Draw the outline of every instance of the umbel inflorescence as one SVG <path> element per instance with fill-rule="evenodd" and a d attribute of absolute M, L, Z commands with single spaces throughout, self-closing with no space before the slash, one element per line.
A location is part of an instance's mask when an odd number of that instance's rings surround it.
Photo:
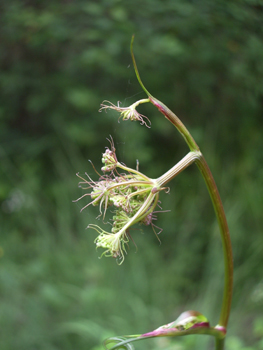
<path fill-rule="evenodd" d="M 132 169 L 119 162 L 117 158 L 113 140 L 110 140 L 111 147 L 106 149 L 102 156 L 102 161 L 103 165 L 101 169 L 103 173 L 100 177 L 98 181 L 93 181 L 87 173 L 85 178 L 77 174 L 82 181 L 79 184 L 83 190 L 90 190 L 90 192 L 83 195 L 78 200 L 88 196 L 91 198 L 91 202 L 84 206 L 82 210 L 88 207 L 89 205 L 98 206 L 100 215 L 104 221 L 106 212 L 109 207 L 114 208 L 114 214 L 111 220 L 111 232 L 107 232 L 98 225 L 91 224 L 87 227 L 97 231 L 99 235 L 95 240 L 96 246 L 105 249 L 102 255 L 111 256 L 117 259 L 118 263 L 122 263 L 124 259 L 124 253 L 127 252 L 126 247 L 131 237 L 128 229 L 133 225 L 137 223 L 145 225 L 151 225 L 156 233 L 153 221 L 155 219 L 154 210 L 158 204 L 159 200 L 159 192 L 168 188 L 162 186 L 157 180 L 154 180 L 141 173 L 138 169 Z"/>

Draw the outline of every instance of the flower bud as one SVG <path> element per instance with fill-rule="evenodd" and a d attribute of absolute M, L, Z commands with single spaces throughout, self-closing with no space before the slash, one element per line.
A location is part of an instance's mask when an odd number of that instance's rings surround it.
<path fill-rule="evenodd" d="M 116 168 L 118 161 L 115 152 L 107 148 L 105 152 L 102 156 L 102 163 L 105 164 L 101 169 L 103 172 L 107 172 L 112 171 Z"/>

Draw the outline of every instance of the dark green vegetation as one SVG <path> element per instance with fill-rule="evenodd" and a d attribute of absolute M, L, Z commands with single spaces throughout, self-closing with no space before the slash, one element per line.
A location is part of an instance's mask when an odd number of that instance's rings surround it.
<path fill-rule="evenodd" d="M 108 336 L 146 332 L 177 318 L 181 311 L 194 308 L 205 314 L 213 324 L 217 322 L 223 284 L 223 266 L 221 244 L 214 214 L 206 188 L 196 167 L 192 166 L 172 181 L 170 195 L 161 194 L 162 208 L 172 212 L 160 214 L 157 225 L 162 227 L 161 246 L 149 227 L 130 231 L 138 249 L 131 242 L 129 253 L 123 265 L 119 267 L 113 259 L 99 259 L 93 243 L 96 233 L 84 228 L 90 223 L 96 223 L 97 210 L 90 207 L 80 214 L 79 209 L 88 202 L 71 203 L 82 194 L 75 172 L 87 172 L 96 180 L 96 175 L 88 159 L 99 169 L 101 154 L 108 145 L 106 137 L 113 136 L 119 160 L 132 167 L 139 158 L 141 170 L 150 177 L 158 177 L 189 151 L 177 131 L 151 105 L 139 109 L 152 120 L 152 128 L 148 129 L 136 123 L 118 122 L 115 112 L 98 113 L 100 102 L 105 99 L 115 103 L 119 100 L 126 106 L 145 96 L 135 78 L 129 51 L 131 35 L 135 33 L 134 49 L 142 79 L 148 90 L 178 114 L 194 136 L 209 164 L 219 188 L 228 218 L 233 246 L 235 273 L 233 308 L 229 326 L 227 350 L 262 349 L 263 323 L 263 234 L 263 151 L 263 4 L 261 0 L 231 1 L 150 0 L 44 1 L 9 0 L 1 2 L 0 47 L 0 199 L 1 203 L 0 220 L 0 340 L 1 350 L 42 350 L 101 349 L 101 341 Z M 164 339 L 137 344 L 138 349 L 209 349 L 206 337 L 192 337 L 176 341 Z"/>

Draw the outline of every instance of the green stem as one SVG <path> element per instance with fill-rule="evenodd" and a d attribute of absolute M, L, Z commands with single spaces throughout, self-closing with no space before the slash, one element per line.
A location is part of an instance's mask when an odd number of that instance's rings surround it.
<path fill-rule="evenodd" d="M 126 171 L 130 173 L 133 173 L 147 181 L 150 181 L 150 179 L 146 176 L 137 170 L 130 168 L 125 165 L 122 164 L 118 162 L 117 165 L 117 167 Z"/>
<path fill-rule="evenodd" d="M 233 259 L 231 243 L 227 221 L 221 199 L 214 179 L 206 161 L 195 141 L 185 126 L 177 116 L 165 105 L 150 94 L 142 83 L 138 70 L 133 52 L 133 45 L 134 35 L 131 42 L 131 54 L 136 75 L 141 86 L 148 96 L 151 103 L 158 108 L 158 109 L 177 129 L 185 140 L 190 149 L 191 153 L 196 155 L 196 159 L 194 159 L 204 179 L 208 189 L 213 205 L 220 230 L 220 233 L 223 247 L 224 257 L 224 268 L 225 272 L 223 300 L 218 325 L 227 328 L 231 305 L 233 289 Z M 222 350 L 224 346 L 224 340 L 216 339 L 216 350 Z M 192 158 L 189 163 L 179 171 L 173 167 L 174 172 L 171 175 L 171 180 L 175 175 L 181 171 L 192 162 Z M 161 180 L 163 184 L 167 182 L 168 178 L 164 176 L 156 180 Z"/>
<path fill-rule="evenodd" d="M 166 106 L 164 104 L 153 97 L 149 97 L 150 100 L 179 131 L 186 141 L 191 151 L 198 152 L 199 156 L 194 159 L 205 181 L 213 204 L 219 226 L 223 246 L 224 256 L 225 273 L 224 292 L 223 299 L 219 321 L 219 325 L 226 328 L 227 326 L 231 306 L 233 285 L 233 262 L 230 236 L 225 214 L 222 203 L 218 190 L 211 172 L 206 162 L 204 157 L 199 150 L 199 148 L 190 134 L 184 125 L 174 113 Z"/>
<path fill-rule="evenodd" d="M 221 339 L 217 338 L 215 338 L 216 348 L 216 350 L 223 350 L 224 348 L 225 338 Z"/>
<path fill-rule="evenodd" d="M 152 96 L 149 96 L 149 99 L 152 104 L 157 107 L 160 112 L 175 126 L 185 140 L 191 151 L 199 151 L 199 148 L 195 141 L 185 126 L 177 116 L 165 105 L 163 103 Z"/>
<path fill-rule="evenodd" d="M 135 72 L 137 79 L 143 90 L 144 90 L 148 97 L 151 103 L 155 105 L 160 111 L 170 122 L 174 124 L 185 140 L 189 147 L 191 151 L 199 151 L 199 148 L 193 138 L 179 118 L 173 113 L 160 101 L 153 97 L 150 93 L 145 87 L 140 77 L 135 58 L 133 51 L 133 47 L 134 35 L 132 37 L 130 49 L 131 49 L 131 55 Z"/>
<path fill-rule="evenodd" d="M 233 260 L 231 243 L 228 225 L 227 222 L 222 202 L 214 179 L 211 172 L 205 159 L 203 156 L 196 160 L 196 163 L 206 183 L 213 205 L 216 215 L 221 235 L 223 245 L 224 261 L 225 271 L 223 300 L 218 325 L 228 328 L 227 327 L 228 322 L 231 306 L 233 287 Z"/>
<path fill-rule="evenodd" d="M 145 87 L 142 82 L 140 77 L 136 62 L 135 57 L 133 51 L 133 44 L 134 40 L 134 36 L 133 34 L 130 47 L 131 55 L 132 59 L 135 72 L 137 79 L 142 88 L 148 96 L 148 97 L 152 96 Z"/>
<path fill-rule="evenodd" d="M 170 169 L 164 174 L 157 179 L 155 180 L 157 184 L 158 187 L 161 187 L 170 181 L 176 176 L 190 165 L 193 163 L 202 155 L 200 151 L 191 151 L 182 159 L 174 166 Z"/>

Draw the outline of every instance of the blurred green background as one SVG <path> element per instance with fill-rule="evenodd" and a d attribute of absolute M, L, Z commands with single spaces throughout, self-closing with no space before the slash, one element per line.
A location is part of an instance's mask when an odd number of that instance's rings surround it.
<path fill-rule="evenodd" d="M 82 193 L 75 172 L 86 173 L 97 180 L 89 158 L 99 170 L 101 154 L 108 145 L 107 137 L 112 134 L 119 160 L 134 168 L 138 158 L 141 171 L 153 178 L 161 175 L 189 152 L 178 132 L 149 104 L 138 109 L 152 120 L 152 129 L 130 122 L 119 122 L 115 112 L 98 113 L 99 105 L 104 99 L 127 106 L 145 96 L 136 80 L 129 51 L 131 36 L 135 34 L 134 48 L 141 77 L 148 90 L 172 109 L 183 121 L 192 133 L 210 165 L 221 194 L 229 224 L 233 246 L 235 272 L 233 305 L 227 341 L 227 350 L 263 349 L 263 166 L 263 2 L 259 0 L 199 0 L 95 0 L 51 0 L 7 0 L 0 4 L 0 141 L 0 340 L 1 350 L 102 350 L 101 341 L 109 336 L 147 332 L 177 318 L 182 311 L 195 309 L 205 314 L 213 325 L 217 323 L 221 302 L 223 279 L 223 268 L 221 244 L 215 217 L 205 185 L 196 167 L 192 166 L 170 183 L 170 195 L 161 194 L 162 208 L 171 212 L 159 214 L 157 225 L 163 228 L 160 245 L 151 229 L 147 227 L 134 231 L 133 236 L 138 249 L 131 243 L 128 256 L 120 267 L 110 258 L 99 259 L 100 253 L 94 247 L 95 231 L 85 230 L 89 223 L 97 223 L 97 208 L 90 207 L 80 214 L 80 209 L 88 201 L 73 203 Z M 211 340 L 204 336 L 179 339 L 161 339 L 136 344 L 136 349 L 203 350 L 213 348 Z"/>

